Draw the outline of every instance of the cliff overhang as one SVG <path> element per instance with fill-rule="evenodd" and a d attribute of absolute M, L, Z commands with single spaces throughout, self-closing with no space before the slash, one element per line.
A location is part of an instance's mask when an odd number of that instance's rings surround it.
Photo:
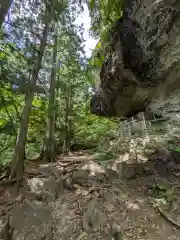
<path fill-rule="evenodd" d="M 109 39 L 109 44 L 105 52 L 105 56 L 100 75 L 100 85 L 98 90 L 92 99 L 91 108 L 92 113 L 102 116 L 113 116 L 128 117 L 133 116 L 142 111 L 160 111 L 167 102 L 170 104 L 170 99 L 175 100 L 175 96 L 179 95 L 180 89 L 180 0 L 129 0 L 124 7 L 123 13 L 123 17 L 117 21 L 110 34 Z"/>

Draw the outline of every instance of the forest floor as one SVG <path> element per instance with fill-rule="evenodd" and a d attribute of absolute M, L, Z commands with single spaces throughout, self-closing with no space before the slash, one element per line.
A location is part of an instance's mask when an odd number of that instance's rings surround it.
<path fill-rule="evenodd" d="M 15 193 L 15 185 L 4 186 L 0 181 L 0 240 L 68 240 L 66 239 L 78 240 L 88 239 L 119 240 L 139 239 L 144 240 L 169 240 L 180 239 L 180 170 L 179 166 L 180 160 L 175 165 L 172 161 L 167 159 L 163 161 L 164 156 L 155 155 L 149 162 L 145 164 L 123 165 L 126 172 L 131 174 L 126 177 L 122 177 L 117 171 L 112 170 L 109 161 L 101 163 L 91 159 L 91 156 L 85 153 L 78 153 L 63 157 L 59 157 L 56 163 L 28 162 L 25 167 L 25 175 L 18 196 Z"/>

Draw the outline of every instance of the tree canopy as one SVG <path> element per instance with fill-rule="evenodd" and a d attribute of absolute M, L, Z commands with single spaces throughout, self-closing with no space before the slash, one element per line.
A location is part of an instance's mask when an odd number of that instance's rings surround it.
<path fill-rule="evenodd" d="M 85 148 L 97 147 L 105 135 L 115 135 L 112 129 L 112 134 L 107 130 L 116 128 L 116 122 L 107 119 L 103 119 L 90 114 L 89 109 L 89 104 L 91 97 L 91 89 L 96 81 L 95 77 L 88 69 L 94 71 L 102 65 L 103 57 L 99 60 L 94 58 L 87 59 L 84 50 L 83 26 L 77 26 L 74 22 L 77 17 L 83 9 L 83 2 L 79 1 L 55 0 L 56 1 L 45 0 L 41 1 L 33 0 L 24 1 L 14 0 L 8 12 L 3 20 L 0 34 L 1 38 L 0 49 L 0 62 L 1 66 L 0 71 L 0 146 L 1 150 L 0 155 L 0 164 L 4 166 L 12 162 L 11 167 L 11 177 L 22 175 L 23 170 L 23 166 L 25 160 L 40 158 L 51 161 L 55 158 L 51 154 L 66 154 L 74 148 Z M 97 44 L 95 52 L 100 48 L 100 43 Z M 22 165 L 21 171 L 19 173 L 20 165 Z M 93 10 L 93 1 L 91 5 Z"/>
<path fill-rule="evenodd" d="M 123 0 L 113 0 L 115 1 L 107 0 L 90 0 L 89 2 L 88 0 L 88 5 L 90 13 L 91 21 L 91 32 L 93 36 L 98 37 L 104 38 L 112 25 L 118 19 L 122 16 L 122 12 Z"/>

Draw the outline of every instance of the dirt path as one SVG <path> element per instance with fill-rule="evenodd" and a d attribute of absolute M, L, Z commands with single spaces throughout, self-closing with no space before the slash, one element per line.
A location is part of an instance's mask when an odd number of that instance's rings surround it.
<path fill-rule="evenodd" d="M 75 240 L 92 239 L 127 240 L 131 239 L 152 240 L 180 240 L 180 213 L 179 215 L 180 204 L 178 200 L 180 186 L 178 177 L 164 178 L 153 174 L 136 178 L 129 180 L 119 178 L 118 173 L 103 166 L 91 160 L 89 155 L 73 155 L 65 158 L 58 158 L 57 163 L 41 164 L 37 162 L 26 165 L 26 168 L 24 181 L 18 196 L 13 195 L 14 186 L 5 187 L 1 186 L 0 191 L 0 239 L 4 240 L 65 240 L 70 239 Z M 158 208 L 151 204 L 152 197 L 149 188 L 155 184 L 162 183 L 169 187 L 176 186 L 175 191 L 176 198 L 170 204 L 158 205 Z"/>

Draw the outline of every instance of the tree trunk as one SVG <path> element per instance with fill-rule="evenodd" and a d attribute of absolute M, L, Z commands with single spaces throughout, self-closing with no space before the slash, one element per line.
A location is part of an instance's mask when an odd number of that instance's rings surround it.
<path fill-rule="evenodd" d="M 12 3 L 12 0 L 0 0 L 0 29 L 5 19 L 6 15 L 7 14 L 10 7 Z"/>
<path fill-rule="evenodd" d="M 64 156 L 68 155 L 69 149 L 69 138 L 68 134 L 69 136 L 68 131 L 68 119 L 69 115 L 68 110 L 69 110 L 68 103 L 68 95 L 66 95 L 65 98 L 65 135 L 63 149 L 63 154 Z"/>
<path fill-rule="evenodd" d="M 55 112 L 56 112 L 55 117 L 55 129 L 57 129 L 58 116 L 59 108 L 59 100 L 60 88 L 58 84 L 56 86 L 56 93 L 55 106 L 56 104 L 55 109 L 56 107 Z M 57 83 L 60 81 L 60 70 L 57 77 Z"/>
<path fill-rule="evenodd" d="M 120 139 L 123 140 L 124 140 L 124 126 L 123 122 L 120 122 Z"/>
<path fill-rule="evenodd" d="M 53 60 L 53 64 L 51 76 L 50 87 L 50 91 L 48 108 L 47 127 L 47 131 L 45 143 L 45 147 L 43 160 L 46 161 L 50 161 L 50 162 L 54 161 L 55 157 L 55 139 L 54 135 L 55 131 L 55 118 L 56 104 L 55 100 L 56 82 L 56 78 L 57 60 L 57 35 L 54 36 L 54 41 Z"/>
<path fill-rule="evenodd" d="M 70 86 L 69 93 L 68 98 L 69 96 L 68 105 L 68 109 L 69 107 L 68 113 L 69 117 L 68 118 L 68 133 L 69 149 L 70 149 L 71 144 L 71 140 L 73 136 L 72 129 L 72 104 L 73 106 L 72 101 L 72 89 Z"/>
<path fill-rule="evenodd" d="M 67 155 L 70 150 L 71 139 L 72 131 L 72 119 L 71 121 L 72 113 L 72 90 L 69 82 L 69 87 L 68 85 L 66 90 L 65 105 L 65 110 L 66 108 L 65 113 L 65 136 L 63 150 L 63 155 Z"/>
<path fill-rule="evenodd" d="M 142 135 L 143 140 L 143 144 L 146 145 L 147 142 L 148 144 L 150 140 L 149 137 L 148 130 L 146 124 L 146 120 L 144 116 L 144 113 L 141 113 L 142 119 L 142 133 L 143 137 Z"/>
<path fill-rule="evenodd" d="M 41 65 L 41 63 L 45 47 L 47 41 L 48 31 L 48 22 L 45 26 L 42 39 L 40 45 L 40 47 L 36 61 L 36 65 L 35 63 L 32 73 L 32 76 L 30 81 L 30 85 L 25 98 L 25 104 L 20 122 L 20 128 L 16 143 L 15 151 L 13 157 L 11 169 L 11 173 L 10 178 L 16 178 L 17 180 L 17 184 L 19 185 L 21 179 L 23 174 L 24 168 L 24 161 L 25 145 L 28 129 L 28 124 L 31 111 L 34 94 L 33 90 L 36 85 L 37 79 L 38 79 L 38 75 Z"/>

